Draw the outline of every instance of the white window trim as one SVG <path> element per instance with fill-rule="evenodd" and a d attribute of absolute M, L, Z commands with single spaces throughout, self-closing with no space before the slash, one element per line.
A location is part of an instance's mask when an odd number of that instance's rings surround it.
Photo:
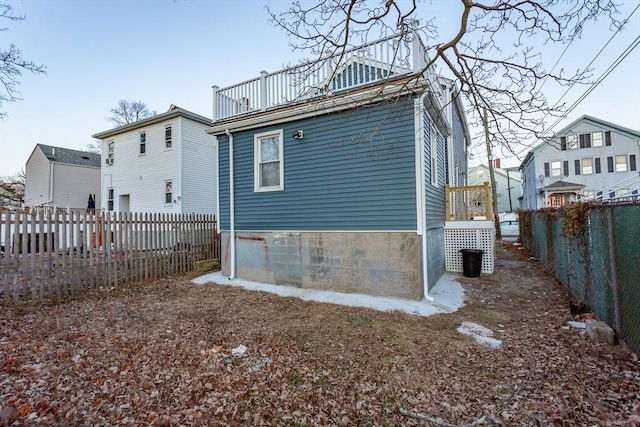
<path fill-rule="evenodd" d="M 563 164 L 561 160 L 554 160 L 549 162 L 550 168 L 550 176 L 553 177 L 559 177 L 563 175 Z M 553 168 L 554 163 L 558 163 L 559 164 L 558 168 Z M 558 175 L 554 174 L 554 170 L 558 170 Z"/>
<path fill-rule="evenodd" d="M 171 150 L 173 147 L 173 138 L 174 140 L 173 126 L 172 124 L 168 124 L 164 126 L 164 131 L 163 135 L 164 141 L 164 149 L 167 150 Z M 166 132 L 167 128 L 171 128 L 171 136 L 169 140 L 167 141 L 166 137 Z M 171 144 L 168 148 L 167 146 L 167 142 Z"/>
<path fill-rule="evenodd" d="M 261 192 L 284 191 L 284 136 L 283 129 L 255 134 L 254 135 L 254 192 Z M 272 137 L 276 135 L 279 139 L 279 156 L 280 168 L 279 170 L 280 174 L 279 185 L 275 186 L 263 187 L 260 186 L 260 140 L 267 137 Z"/>
<path fill-rule="evenodd" d="M 571 150 L 578 149 L 579 143 L 579 138 L 577 134 L 571 134 L 566 136 L 566 144 L 567 150 Z M 570 140 L 571 137 L 571 142 Z"/>
<path fill-rule="evenodd" d="M 165 205 L 168 206 L 172 204 L 173 199 L 174 195 L 173 188 L 173 180 L 165 180 L 164 182 L 164 186 L 163 197 Z M 167 192 L 167 184 L 170 183 L 171 185 L 171 198 L 172 200 L 168 202 L 166 200 Z"/>
<path fill-rule="evenodd" d="M 438 167 L 437 146 L 438 148 L 437 139 L 437 131 L 432 121 L 429 126 L 430 128 L 430 144 L 431 178 L 431 186 L 438 186 Z"/>
<path fill-rule="evenodd" d="M 606 142 L 605 140 L 606 136 L 604 131 L 595 131 L 597 132 L 592 132 L 591 139 L 591 146 L 592 148 L 597 147 L 601 147 L 605 146 Z M 600 134 L 601 137 L 599 146 L 594 143 L 596 142 L 595 136 L 596 134 Z"/>
<path fill-rule="evenodd" d="M 594 158 L 584 158 L 582 159 L 581 160 L 581 174 L 586 175 L 590 175 L 595 173 L 595 163 L 593 159 Z M 586 172 L 586 166 L 585 161 L 591 162 L 589 166 L 591 170 L 590 172 Z"/>
<path fill-rule="evenodd" d="M 146 131 L 140 131 L 138 135 L 138 152 L 139 156 L 145 156 L 147 152 Z M 141 152 L 141 149 L 144 144 L 144 152 L 145 153 Z M 144 142 L 142 141 L 142 137 L 144 134 Z"/>
<path fill-rule="evenodd" d="M 109 166 L 113 164 L 113 162 L 115 155 L 115 140 L 111 140 L 107 142 L 107 157 L 110 161 Z"/>
<path fill-rule="evenodd" d="M 630 167 L 629 164 L 629 156 L 625 154 L 621 154 L 617 155 L 614 155 L 614 172 L 617 173 L 624 173 L 629 172 Z M 618 170 L 618 161 L 617 161 L 620 156 L 620 158 L 625 157 L 624 170 Z"/>
<path fill-rule="evenodd" d="M 107 187 L 107 211 L 114 211 L 115 207 L 115 201 L 114 203 L 115 197 L 115 192 L 113 187 L 109 187 L 108 189 Z"/>

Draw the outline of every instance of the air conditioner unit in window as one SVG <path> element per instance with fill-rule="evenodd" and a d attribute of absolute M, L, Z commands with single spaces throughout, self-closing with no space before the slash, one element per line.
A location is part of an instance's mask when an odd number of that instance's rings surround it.
<path fill-rule="evenodd" d="M 113 163 L 113 159 L 111 158 L 107 158 L 106 157 L 105 162 L 108 165 L 112 165 Z"/>

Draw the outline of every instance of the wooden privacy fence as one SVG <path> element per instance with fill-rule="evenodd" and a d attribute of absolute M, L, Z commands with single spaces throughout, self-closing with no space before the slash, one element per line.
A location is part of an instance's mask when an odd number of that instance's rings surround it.
<path fill-rule="evenodd" d="M 220 258 L 220 240 L 216 230 L 216 219 L 214 215 L 202 214 L 176 214 L 93 212 L 54 209 L 45 211 L 32 212 L 0 210 L 0 301 L 6 305 L 22 302 L 74 297 L 95 289 L 112 289 L 122 284 L 148 281 L 193 270 L 194 262 L 206 259 Z"/>

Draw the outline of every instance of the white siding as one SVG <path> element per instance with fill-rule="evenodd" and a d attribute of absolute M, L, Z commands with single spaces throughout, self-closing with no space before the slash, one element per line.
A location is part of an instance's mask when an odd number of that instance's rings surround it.
<path fill-rule="evenodd" d="M 121 195 L 129 195 L 129 212 L 150 212 L 179 213 L 180 209 L 178 204 L 165 204 L 164 182 L 168 180 L 172 181 L 174 191 L 180 187 L 179 164 L 179 156 L 180 142 L 174 137 L 171 149 L 165 149 L 164 132 L 165 125 L 171 125 L 177 128 L 178 119 L 174 119 L 133 130 L 103 140 L 102 155 L 102 208 L 107 210 L 108 196 L 108 188 L 114 188 L 114 211 L 120 211 L 119 201 Z M 108 151 L 108 145 L 109 141 L 114 141 L 114 163 L 110 166 L 104 164 Z M 146 132 L 146 154 L 139 154 L 139 136 L 141 132 Z"/>
<path fill-rule="evenodd" d="M 50 193 L 50 165 L 49 161 L 39 147 L 36 147 L 26 164 L 25 171 L 26 175 L 25 184 L 25 206 L 37 206 L 49 201 Z"/>
<path fill-rule="evenodd" d="M 52 163 L 54 180 L 53 199 L 52 205 L 63 208 L 75 208 L 86 209 L 87 207 L 89 194 L 96 194 L 96 206 L 99 206 L 100 196 L 100 168 L 66 164 Z"/>
<path fill-rule="evenodd" d="M 216 213 L 217 207 L 217 153 L 215 137 L 206 133 L 207 126 L 181 117 L 182 142 L 183 146 L 182 159 L 183 168 L 182 173 L 183 178 L 182 195 L 182 212 L 187 213 L 193 212 L 202 213 Z"/>
<path fill-rule="evenodd" d="M 136 212 L 180 213 L 195 212 L 216 213 L 217 163 L 213 136 L 208 135 L 204 131 L 208 126 L 183 117 L 177 117 L 169 120 L 121 133 L 102 140 L 102 208 L 107 209 L 109 187 L 114 189 L 114 211 L 121 211 L 120 196 L 129 195 L 129 211 Z M 171 181 L 173 188 L 173 203 L 165 204 L 165 181 Z M 108 151 L 109 141 L 114 141 L 114 162 L 111 166 L 104 164 Z M 172 126 L 172 148 L 165 148 L 165 128 L 168 124 Z M 139 134 L 146 131 L 146 154 L 139 154 Z"/>

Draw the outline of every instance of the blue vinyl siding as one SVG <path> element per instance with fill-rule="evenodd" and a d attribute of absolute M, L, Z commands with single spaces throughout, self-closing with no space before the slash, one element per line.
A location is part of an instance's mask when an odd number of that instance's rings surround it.
<path fill-rule="evenodd" d="M 452 151 L 454 171 L 452 171 L 452 175 L 457 173 L 457 176 L 453 176 L 452 182 L 448 182 L 450 186 L 462 186 L 466 185 L 465 178 L 467 171 L 467 155 L 464 124 L 459 110 L 455 106 L 451 109 L 453 110 L 452 119 Z"/>
<path fill-rule="evenodd" d="M 236 230 L 268 231 L 307 230 L 416 230 L 414 146 L 415 142 L 413 101 L 409 98 L 311 118 L 234 134 L 235 202 Z M 284 191 L 254 193 L 254 134 L 279 129 L 284 129 Z M 222 230 L 229 230 L 229 146 L 227 136 L 219 136 L 220 174 L 220 215 Z M 304 131 L 304 138 L 298 141 L 291 136 L 296 129 Z"/>
<path fill-rule="evenodd" d="M 425 110 L 423 113 L 423 140 L 425 145 L 424 156 L 425 178 L 426 224 L 427 228 L 440 227 L 444 226 L 445 216 L 445 194 L 444 187 L 446 176 L 445 145 L 445 138 L 437 131 L 437 169 L 435 172 L 438 176 L 437 186 L 432 185 L 431 181 L 431 177 L 433 173 L 431 165 L 431 153 L 430 134 L 431 118 Z"/>

